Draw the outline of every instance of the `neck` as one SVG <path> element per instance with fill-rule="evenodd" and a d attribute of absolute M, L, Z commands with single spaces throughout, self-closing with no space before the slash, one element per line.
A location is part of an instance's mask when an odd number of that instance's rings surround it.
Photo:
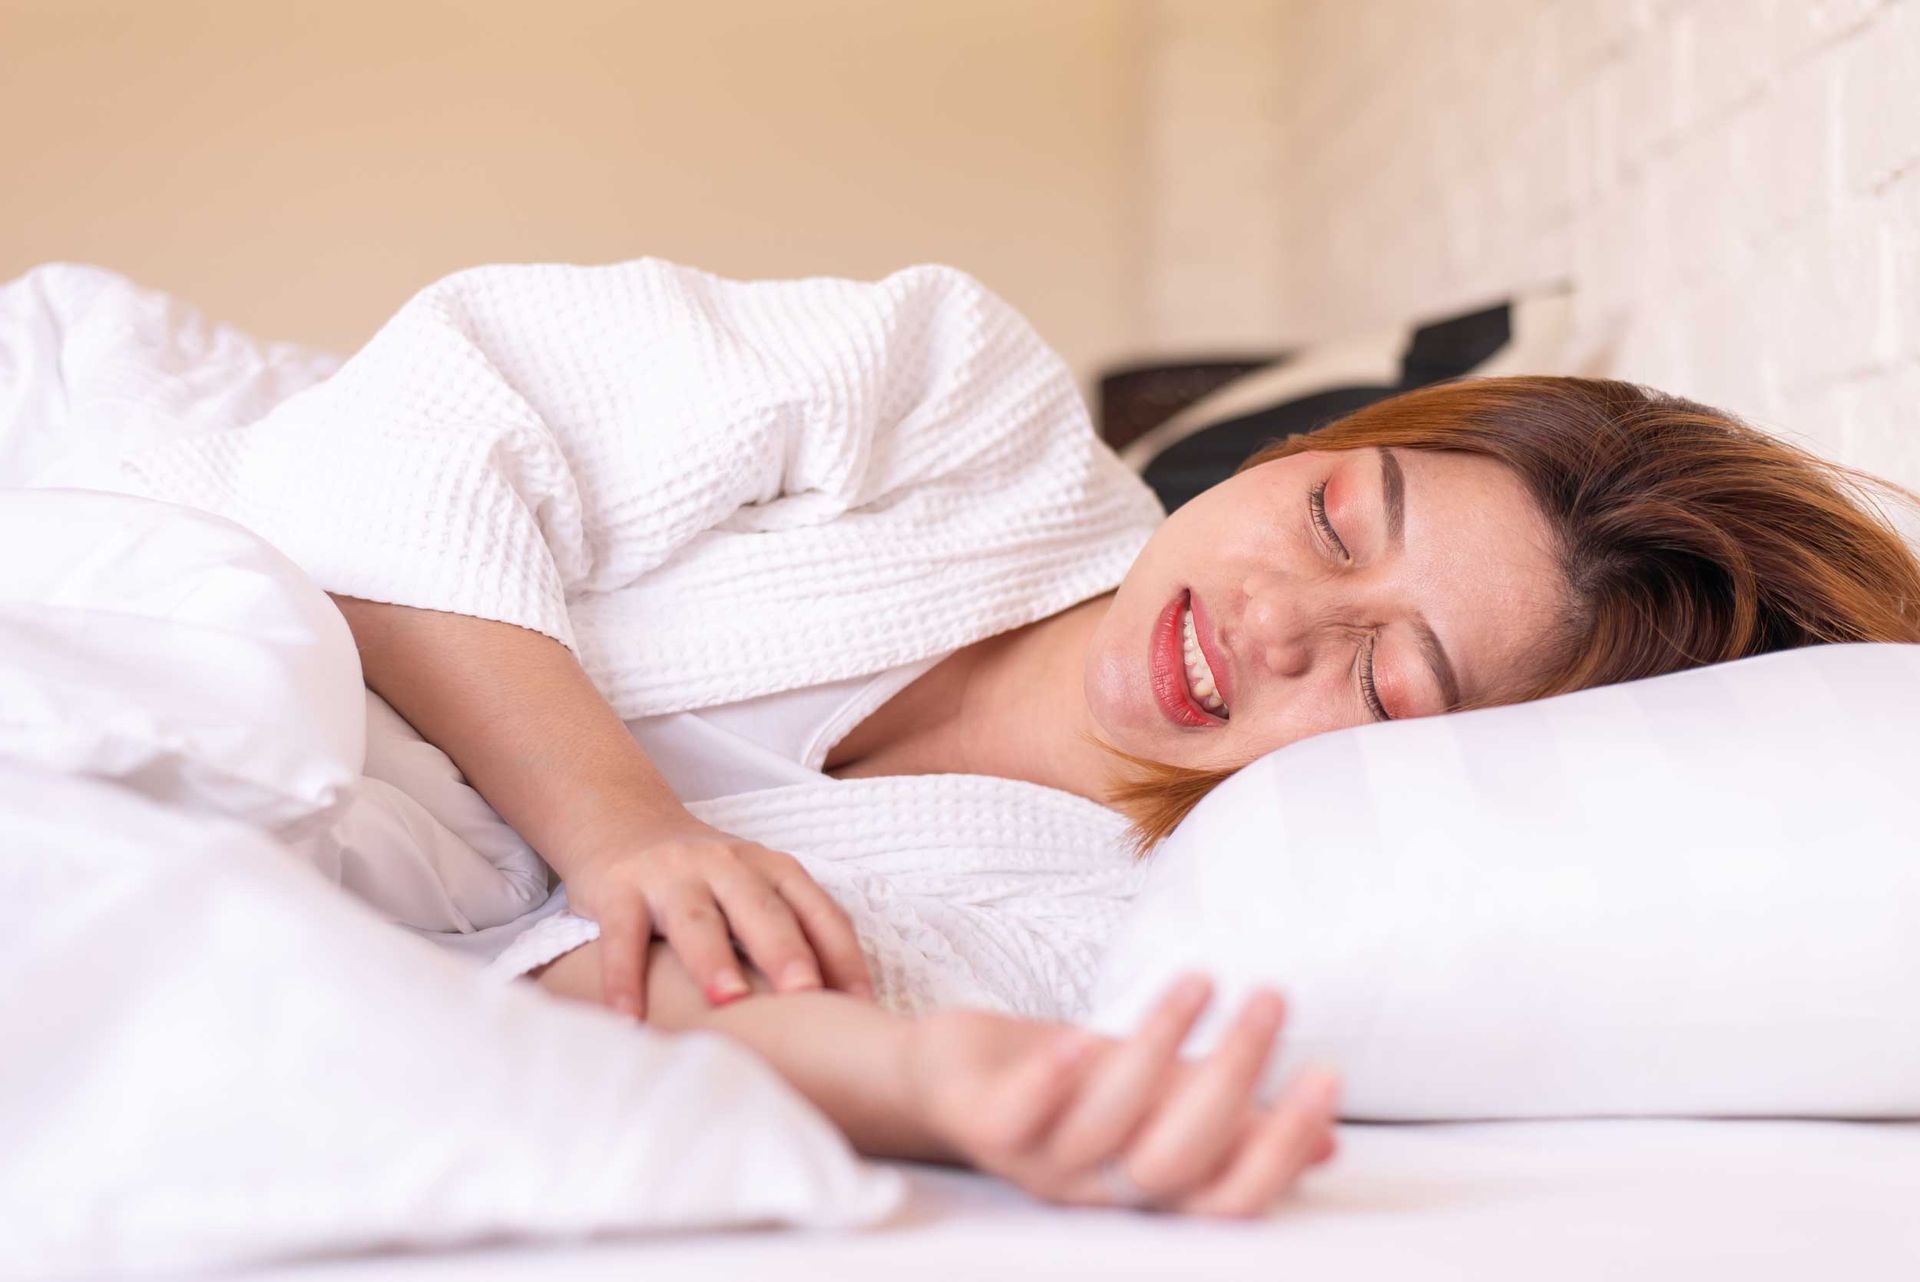
<path fill-rule="evenodd" d="M 1109 770 L 1105 754 L 1084 739 L 1097 731 L 1087 707 L 1083 684 L 1084 660 L 1092 635 L 1112 599 L 1109 592 L 1017 630 L 991 638 L 981 646 L 962 691 L 960 724 L 965 728 L 958 749 L 965 772 L 1024 779 L 1102 802 Z"/>

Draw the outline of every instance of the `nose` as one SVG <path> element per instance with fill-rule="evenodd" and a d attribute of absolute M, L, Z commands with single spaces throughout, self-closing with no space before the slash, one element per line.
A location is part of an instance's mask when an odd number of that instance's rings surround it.
<path fill-rule="evenodd" d="M 1304 586 L 1299 581 L 1270 576 L 1260 576 L 1245 583 L 1246 601 L 1242 616 L 1242 629 L 1249 658 L 1268 674 L 1279 677 L 1299 677 L 1312 668 L 1315 630 Z"/>

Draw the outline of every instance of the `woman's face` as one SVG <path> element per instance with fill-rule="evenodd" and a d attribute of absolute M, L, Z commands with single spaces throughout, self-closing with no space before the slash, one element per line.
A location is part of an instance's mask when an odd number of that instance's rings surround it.
<path fill-rule="evenodd" d="M 1546 522 L 1517 477 L 1499 462 L 1461 452 L 1372 448 L 1297 454 L 1246 469 L 1185 504 L 1166 520 L 1137 557 L 1093 635 L 1084 669 L 1084 690 L 1094 720 L 1113 745 L 1143 758 L 1192 768 L 1234 768 L 1309 735 L 1376 720 L 1436 714 L 1468 701 L 1496 701 L 1528 679 L 1566 596 Z"/>

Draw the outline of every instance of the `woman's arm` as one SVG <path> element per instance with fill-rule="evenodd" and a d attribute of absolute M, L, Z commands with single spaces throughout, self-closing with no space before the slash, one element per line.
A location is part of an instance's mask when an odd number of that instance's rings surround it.
<path fill-rule="evenodd" d="M 762 973 L 750 971 L 751 996 L 718 1008 L 708 1005 L 681 963 L 659 943 L 647 968 L 647 1024 L 666 1031 L 709 1029 L 725 1033 L 759 1053 L 846 1132 L 856 1147 L 872 1155 L 950 1161 L 955 1157 L 913 1121 L 913 1111 L 904 1091 L 907 1021 L 875 1004 L 824 991 L 775 994 Z M 604 1002 L 597 940 L 561 956 L 537 972 L 538 982 L 551 992 L 577 1001 Z M 865 1072 L 848 1072 L 850 1065 L 864 1065 Z"/>
<path fill-rule="evenodd" d="M 971 1010 L 945 1010 L 910 1019 L 830 991 L 771 995 L 756 976 L 756 995 L 717 1010 L 707 1006 L 677 960 L 663 952 L 649 967 L 649 1022 L 665 1030 L 708 1029 L 726 1034 L 757 1052 L 836 1123 L 858 1149 L 873 1156 L 966 1162 L 1055 1201 L 1079 1204 L 1137 1203 L 1201 1214 L 1244 1216 L 1265 1213 L 1312 1164 L 1332 1155 L 1335 1082 L 1329 1073 L 1303 1073 L 1268 1107 L 1255 1093 L 1285 1016 L 1278 994 L 1256 992 L 1206 1061 L 1182 1062 L 1177 1051 L 1211 997 L 1206 982 L 1193 976 L 1175 985 L 1125 1042 L 1099 1038 L 1078 1029 Z M 545 967 L 538 981 L 561 996 L 594 1001 L 602 971 L 591 943 Z"/>
<path fill-rule="evenodd" d="M 610 1005 L 639 1017 L 645 1012 L 647 941 L 661 930 L 712 1001 L 728 1001 L 748 991 L 728 936 L 730 926 L 749 959 L 789 991 L 827 984 L 871 993 L 863 956 L 846 915 L 792 857 L 718 831 L 691 816 L 568 650 L 551 638 L 507 623 L 334 596 L 359 646 L 366 683 L 453 760 L 474 788 L 560 874 L 574 910 L 599 922 L 602 930 L 603 994 Z"/>

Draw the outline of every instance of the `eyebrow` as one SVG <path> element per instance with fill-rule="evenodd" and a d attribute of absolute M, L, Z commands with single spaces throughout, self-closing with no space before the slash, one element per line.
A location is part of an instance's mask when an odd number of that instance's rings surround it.
<path fill-rule="evenodd" d="M 1397 551 L 1403 548 L 1406 504 L 1404 472 L 1393 450 L 1383 446 L 1378 449 L 1381 465 L 1382 501 L 1390 544 Z M 1443 646 L 1425 618 L 1416 612 L 1412 624 L 1420 648 L 1442 692 L 1447 711 L 1459 707 L 1463 701 L 1457 674 Z"/>
<path fill-rule="evenodd" d="M 1389 540 L 1397 551 L 1403 545 L 1405 497 L 1405 478 L 1400 463 L 1390 447 L 1380 447 L 1382 501 L 1386 515 Z"/>

